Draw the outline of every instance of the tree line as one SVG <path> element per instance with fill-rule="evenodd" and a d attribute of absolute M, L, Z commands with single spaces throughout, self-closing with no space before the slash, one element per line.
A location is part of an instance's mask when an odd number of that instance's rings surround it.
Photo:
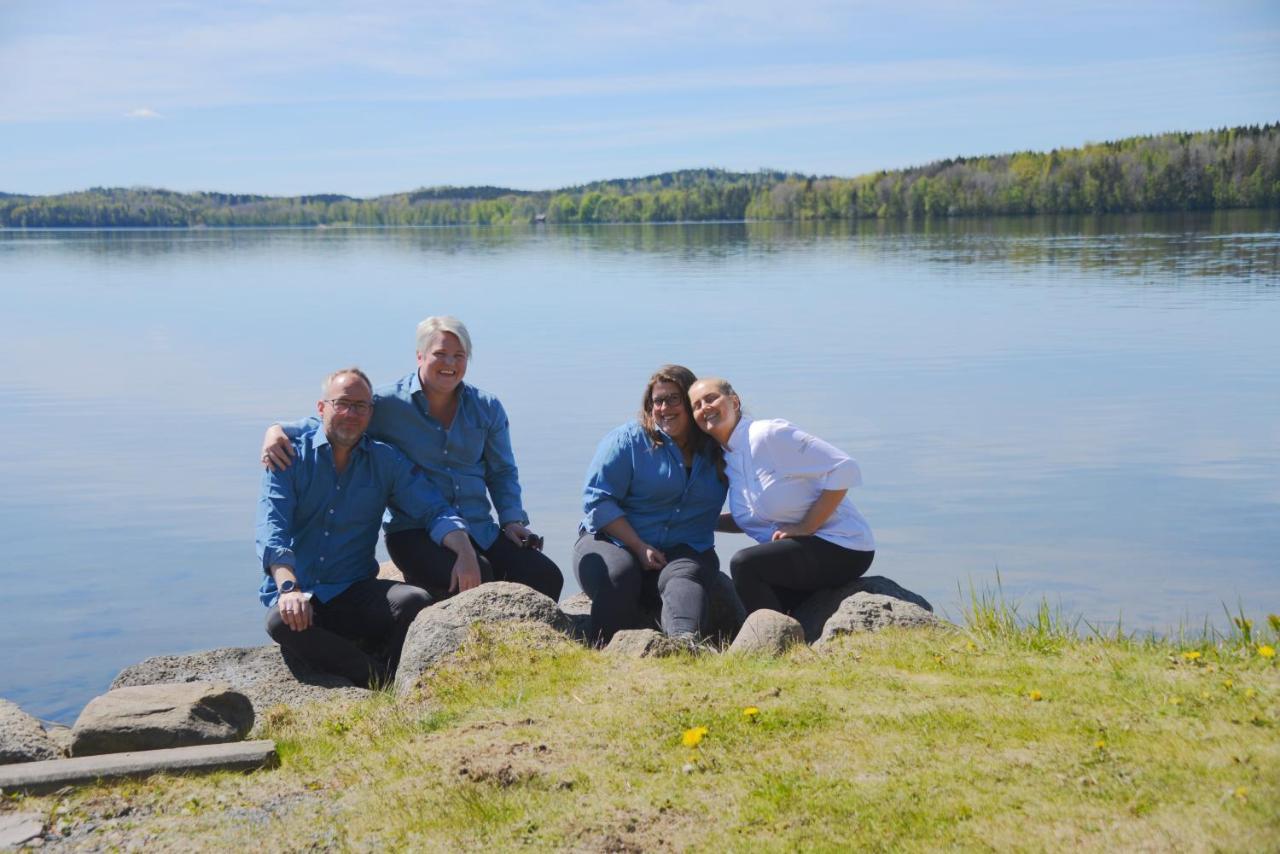
<path fill-rule="evenodd" d="M 852 178 L 824 177 L 764 170 L 752 173 L 699 169 L 591 183 L 552 191 L 524 191 L 495 187 L 435 187 L 367 199 L 331 194 L 287 198 L 206 192 L 184 193 L 148 188 L 97 188 L 50 197 L 0 193 L 0 227 L 24 227 L 411 226 L 475 224 L 669 222 L 723 220 L 845 220 L 1041 214 L 1114 213 L 1280 207 L 1280 125 L 1276 124 L 1143 136 L 1067 149 L 949 159 L 914 168 L 881 171 Z"/>

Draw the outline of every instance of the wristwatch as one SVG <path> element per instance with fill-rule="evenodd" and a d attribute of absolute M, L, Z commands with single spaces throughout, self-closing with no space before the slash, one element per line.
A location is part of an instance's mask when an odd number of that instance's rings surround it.
<path fill-rule="evenodd" d="M 297 589 L 297 585 L 295 581 L 290 578 L 279 585 L 279 592 L 282 594 L 293 592 Z"/>

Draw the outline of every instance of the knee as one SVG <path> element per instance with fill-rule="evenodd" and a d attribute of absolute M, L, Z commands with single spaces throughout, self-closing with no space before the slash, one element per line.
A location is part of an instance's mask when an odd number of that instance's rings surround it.
<path fill-rule="evenodd" d="M 752 548 L 748 547 L 737 551 L 730 560 L 730 574 L 735 582 L 746 579 L 754 574 L 756 558 Z"/>
<path fill-rule="evenodd" d="M 396 594 L 391 604 L 392 615 L 398 623 L 409 623 L 413 621 L 417 614 L 432 603 L 431 596 L 422 588 L 407 584 L 403 584 L 396 590 Z"/>
<path fill-rule="evenodd" d="M 265 622 L 266 633 L 278 644 L 285 644 L 295 632 L 284 621 L 277 606 L 273 605 L 269 610 Z"/>

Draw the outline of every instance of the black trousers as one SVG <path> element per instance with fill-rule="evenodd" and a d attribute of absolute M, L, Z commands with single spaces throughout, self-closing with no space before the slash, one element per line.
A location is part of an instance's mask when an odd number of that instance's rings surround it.
<path fill-rule="evenodd" d="M 517 546 L 501 532 L 489 549 L 483 549 L 472 539 L 478 557 L 483 581 L 507 581 L 526 585 L 558 602 L 563 584 L 563 577 L 557 565 L 539 550 Z M 434 542 L 425 530 L 406 530 L 388 534 L 385 539 L 389 556 L 404 575 L 406 582 L 423 588 L 430 593 L 435 602 L 452 596 L 449 591 L 456 554 L 451 550 Z"/>
<path fill-rule="evenodd" d="M 662 629 L 667 635 L 699 634 L 707 612 L 706 588 L 714 574 L 719 572 L 719 560 L 713 548 L 700 552 L 683 543 L 663 550 L 669 562 L 661 571 L 646 571 L 628 550 L 617 545 L 603 535 L 583 533 L 575 544 L 573 552 L 577 579 L 591 600 L 591 637 L 596 643 L 605 644 L 618 630 L 646 627 L 645 610 L 660 608 Z"/>
<path fill-rule="evenodd" d="M 418 587 L 393 581 L 370 578 L 355 583 L 325 604 L 312 598 L 313 619 L 311 627 L 301 631 L 292 630 L 279 614 L 278 603 L 270 608 L 266 620 L 266 630 L 273 640 L 317 669 L 344 677 L 356 685 L 369 687 L 389 680 L 395 671 L 407 631 L 417 614 L 432 602 L 426 591 Z"/>
<path fill-rule="evenodd" d="M 843 585 L 860 577 L 870 568 L 875 551 L 857 551 L 840 546 L 816 536 L 804 536 L 771 541 L 740 550 L 731 558 L 730 569 L 737 592 L 748 614 L 764 608 L 788 614 L 814 591 Z"/>

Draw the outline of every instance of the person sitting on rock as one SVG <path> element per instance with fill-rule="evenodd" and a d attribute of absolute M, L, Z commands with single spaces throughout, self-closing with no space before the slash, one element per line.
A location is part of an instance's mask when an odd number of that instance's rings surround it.
<path fill-rule="evenodd" d="M 723 447 L 730 512 L 721 515 L 717 531 L 747 534 L 760 544 L 737 551 L 729 563 L 734 584 L 748 614 L 763 608 L 788 614 L 814 591 L 842 585 L 861 577 L 873 563 L 875 546 L 871 528 L 847 495 L 848 489 L 861 483 L 859 465 L 842 451 L 782 419 L 754 420 L 742 414 L 741 402 L 728 380 L 704 377 L 688 389 L 694 423 Z"/>
<path fill-rule="evenodd" d="M 362 687 L 388 680 L 394 672 L 408 626 L 431 599 L 421 587 L 377 578 L 376 542 L 383 515 L 389 504 L 421 525 L 433 540 L 456 554 L 452 575 L 456 589 L 469 589 L 480 584 L 480 568 L 462 517 L 420 471 L 392 446 L 365 437 L 373 406 L 372 384 L 359 368 L 346 368 L 329 375 L 323 383 L 324 398 L 316 403 L 320 421 L 293 438 L 294 464 L 284 470 L 264 472 L 257 516 L 257 552 L 266 575 L 260 590 L 260 600 L 270 609 L 265 623 L 268 634 L 284 648 L 318 669 L 337 674 Z"/>

